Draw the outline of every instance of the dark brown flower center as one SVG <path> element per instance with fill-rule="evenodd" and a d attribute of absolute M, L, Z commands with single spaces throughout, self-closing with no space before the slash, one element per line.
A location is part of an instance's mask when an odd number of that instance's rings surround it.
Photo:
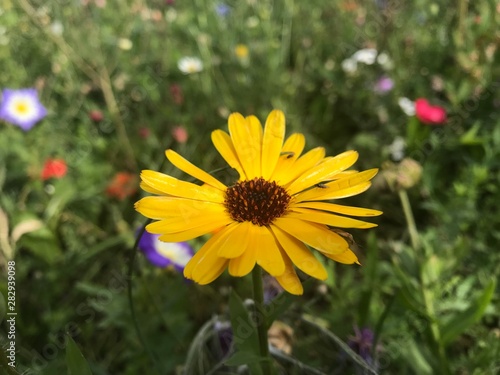
<path fill-rule="evenodd" d="M 249 221 L 256 225 L 263 226 L 269 225 L 274 220 L 284 214 L 291 198 L 284 188 L 280 186 L 273 181 L 269 182 L 262 178 L 255 178 L 252 180 L 239 182 L 227 189 L 224 203 L 226 208 L 232 219 L 238 222 Z"/>

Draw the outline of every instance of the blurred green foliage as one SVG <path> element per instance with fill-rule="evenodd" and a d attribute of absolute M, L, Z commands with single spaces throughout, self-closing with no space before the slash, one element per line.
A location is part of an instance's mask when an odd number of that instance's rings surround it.
<path fill-rule="evenodd" d="M 17 372 L 45 374 L 66 373 L 81 351 L 94 374 L 180 373 L 191 344 L 201 348 L 197 364 L 207 373 L 223 359 L 213 324 L 196 337 L 196 332 L 214 316 L 228 318 L 229 285 L 248 295 L 247 281 L 225 278 L 203 287 L 189 283 L 173 271 L 155 269 L 140 255 L 136 263 L 132 289 L 137 323 L 144 338 L 142 343 L 134 328 L 127 293 L 127 270 L 137 228 L 145 222 L 132 208 L 141 193 L 131 191 L 123 197 L 112 196 L 107 189 L 116 173 L 160 168 L 176 176 L 178 172 L 164 162 L 164 149 L 173 148 L 206 171 L 225 166 L 208 139 L 212 130 L 226 127 L 226 118 L 231 111 L 257 115 L 262 121 L 272 108 L 282 109 L 287 117 L 288 134 L 297 130 L 306 134 L 308 148 L 323 145 L 330 155 L 354 148 L 360 152 L 359 169 L 383 166 L 391 159 L 391 143 L 398 136 L 406 139 L 405 155 L 422 165 L 422 180 L 405 192 L 418 230 L 418 244 L 413 239 L 400 193 L 387 187 L 385 168 L 369 192 L 348 202 L 385 211 L 376 230 L 353 233 L 362 254 L 362 268 L 326 263 L 331 275 L 325 284 L 309 280 L 304 297 L 292 299 L 290 308 L 278 318 L 295 329 L 292 358 L 280 363 L 281 373 L 309 373 L 300 362 L 328 374 L 363 373 L 334 341 L 304 322 L 303 316 L 313 317 L 320 326 L 347 341 L 356 326 L 372 328 L 378 347 L 370 352 L 382 374 L 496 374 L 500 367 L 499 293 L 494 277 L 499 274 L 500 202 L 499 32 L 500 8 L 495 0 L 458 1 L 455 8 L 442 0 L 395 1 L 391 0 L 229 1 L 224 4 L 210 0 L 172 1 L 148 0 L 6 0 L 0 6 L 0 88 L 36 87 L 50 114 L 27 133 L 10 124 L 0 123 L 0 236 L 3 255 L 1 293 L 6 297 L 6 258 L 16 261 Z M 427 126 L 402 111 L 397 102 L 402 96 L 413 100 L 423 97 L 446 108 L 449 120 L 442 126 Z M 343 69 L 343 62 L 362 48 L 373 48 L 389 57 L 389 62 L 357 63 L 355 71 Z M 44 161 L 51 157 L 64 158 L 70 170 L 62 179 L 40 180 Z M 200 73 L 183 74 L 176 65 L 183 56 L 200 57 L 204 67 Z M 383 93 L 373 89 L 381 76 L 391 77 L 395 87 Z M 187 143 L 176 141 L 171 131 L 182 125 L 190 135 Z M 217 177 L 229 183 L 233 177 L 230 172 L 218 172 Z M 248 56 L 235 54 L 238 44 L 248 47 Z M 102 120 L 91 119 L 91 110 L 101 112 Z M 6 322 L 2 323 L 1 340 L 5 344 Z M 191 242 L 199 249 L 202 239 Z"/>

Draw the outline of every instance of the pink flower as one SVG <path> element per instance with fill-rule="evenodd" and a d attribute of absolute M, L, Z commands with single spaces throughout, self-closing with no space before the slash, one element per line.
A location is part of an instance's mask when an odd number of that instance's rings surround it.
<path fill-rule="evenodd" d="M 66 162 L 62 159 L 48 159 L 45 163 L 43 169 L 41 173 L 41 179 L 46 180 L 52 178 L 61 178 L 65 176 L 67 172 L 67 167 Z"/>
<path fill-rule="evenodd" d="M 179 143 L 183 144 L 184 143 L 188 140 L 188 133 L 186 129 L 182 126 L 177 126 L 172 129 L 172 135 L 175 140 Z"/>
<path fill-rule="evenodd" d="M 425 98 L 420 98 L 415 101 L 415 106 L 416 116 L 422 123 L 427 124 L 443 124 L 447 118 L 446 111 L 443 107 L 437 106 L 432 106 Z"/>
<path fill-rule="evenodd" d="M 379 78 L 379 79 L 375 84 L 374 88 L 375 92 L 382 94 L 386 93 L 390 91 L 391 91 L 394 86 L 394 82 L 391 78 L 386 76 L 383 76 Z"/>

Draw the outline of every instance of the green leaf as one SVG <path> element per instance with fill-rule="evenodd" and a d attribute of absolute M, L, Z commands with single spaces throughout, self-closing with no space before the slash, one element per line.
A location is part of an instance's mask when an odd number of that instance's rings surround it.
<path fill-rule="evenodd" d="M 236 346 L 237 350 L 245 355 L 251 354 L 255 356 L 259 356 L 260 352 L 257 326 L 250 316 L 241 299 L 234 290 L 233 290 L 230 296 L 229 303 L 231 323 L 233 332 L 233 340 Z M 257 363 L 248 363 L 248 366 L 252 375 L 261 375 L 262 371 L 261 366 Z"/>
<path fill-rule="evenodd" d="M 365 370 L 367 374 L 377 375 L 377 371 L 373 368 L 357 353 L 346 343 L 336 335 L 325 327 L 324 327 L 305 315 L 304 314 L 301 318 L 302 321 L 313 327 L 317 329 L 324 335 L 329 338 L 344 351 L 345 354 L 357 365 Z"/>
<path fill-rule="evenodd" d="M 366 276 L 364 279 L 361 295 L 360 302 L 358 309 L 359 317 L 358 323 L 361 327 L 366 325 L 370 314 L 370 309 L 373 293 L 375 289 L 373 285 L 379 285 L 377 271 L 378 273 L 378 247 L 376 238 L 374 232 L 370 232 L 368 236 L 367 256 L 363 266 L 363 272 Z"/>
<path fill-rule="evenodd" d="M 77 345 L 74 341 L 71 336 L 67 335 L 68 344 L 66 348 L 66 363 L 68 367 L 68 375 L 92 375 L 90 368 L 86 360 Z"/>
<path fill-rule="evenodd" d="M 441 337 L 443 345 L 448 345 L 475 323 L 482 317 L 493 296 L 496 284 L 495 279 L 492 279 L 484 291 L 475 302 L 472 303 L 468 309 L 458 314 L 447 322 L 442 329 L 442 333 Z"/>
<path fill-rule="evenodd" d="M 29 233 L 24 234 L 19 240 L 16 245 L 16 247 L 25 247 L 31 251 L 35 255 L 50 264 L 55 262 L 63 255 L 58 242 L 52 231 L 45 226 L 41 228 Z"/>
<path fill-rule="evenodd" d="M 268 305 L 264 306 L 266 313 L 267 311 L 266 318 L 268 329 L 276 319 L 284 312 L 290 307 L 295 298 L 291 295 L 287 293 L 282 293 L 271 301 Z"/>
<path fill-rule="evenodd" d="M 74 186 L 69 181 L 63 180 L 58 180 L 55 184 L 55 188 L 58 194 L 54 194 L 48 203 L 45 208 L 45 219 L 48 223 L 53 219 L 57 220 L 60 214 L 64 209 L 67 204 L 76 194 L 76 190 Z"/>
<path fill-rule="evenodd" d="M 467 132 L 460 137 L 460 143 L 466 145 L 480 145 L 484 142 L 483 138 L 478 136 L 479 131 L 482 125 L 478 122 L 476 122 Z"/>
<path fill-rule="evenodd" d="M 403 353 L 407 360 L 406 362 L 411 365 L 415 372 L 420 375 L 430 375 L 434 374 L 433 370 L 431 366 L 428 362 L 424 355 L 415 341 L 409 338 L 405 345 L 405 349 Z"/>
<path fill-rule="evenodd" d="M 226 365 L 231 366 L 235 366 L 255 364 L 259 364 L 259 363 L 262 359 L 262 358 L 254 353 L 249 352 L 245 351 L 239 351 L 234 353 L 231 357 L 224 362 Z"/>
<path fill-rule="evenodd" d="M 420 121 L 414 116 L 408 120 L 407 130 L 407 134 L 406 138 L 409 149 L 418 149 L 424 141 L 428 138 L 430 131 L 429 127 L 422 124 L 421 125 Z"/>

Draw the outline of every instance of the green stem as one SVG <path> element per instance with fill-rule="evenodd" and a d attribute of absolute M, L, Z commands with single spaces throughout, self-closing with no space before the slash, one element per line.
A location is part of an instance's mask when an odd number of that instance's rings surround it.
<path fill-rule="evenodd" d="M 458 3 L 458 33 L 457 44 L 459 47 L 463 47 L 465 43 L 465 34 L 467 31 L 466 25 L 466 21 L 468 10 L 468 0 L 459 0 Z"/>
<path fill-rule="evenodd" d="M 425 254 L 422 250 L 420 252 L 421 244 L 408 196 L 406 190 L 400 189 L 398 193 L 402 206 L 407 224 L 413 249 L 416 253 L 416 258 L 419 265 L 419 280 L 426 312 L 430 319 L 430 328 L 434 342 L 437 348 L 440 364 L 441 374 L 449 374 L 445 350 L 441 343 L 441 339 L 439 326 L 436 320 L 436 314 L 434 309 L 432 291 L 427 286 L 426 276 L 424 272 Z"/>
<path fill-rule="evenodd" d="M 401 189 L 398 192 L 407 224 L 410 236 L 411 243 L 415 251 L 419 251 L 420 246 L 420 242 L 419 237 L 414 218 L 408 196 L 406 190 Z"/>
<path fill-rule="evenodd" d="M 253 293 L 255 305 L 257 310 L 256 312 L 263 318 L 258 321 L 258 332 L 259 340 L 260 354 L 263 360 L 261 363 L 262 365 L 262 370 L 264 375 L 271 375 L 271 364 L 268 345 L 267 324 L 266 320 L 264 318 L 265 316 L 263 308 L 264 302 L 264 296 L 263 289 L 262 274 L 260 266 L 255 266 L 252 272 L 253 286 Z"/>
<path fill-rule="evenodd" d="M 119 141 L 124 153 L 125 159 L 128 165 L 132 170 L 137 171 L 138 169 L 137 163 L 135 159 L 135 154 L 126 130 L 126 127 L 113 91 L 111 80 L 108 70 L 103 66 L 99 78 L 99 84 L 104 96 L 105 101 L 116 129 Z"/>

